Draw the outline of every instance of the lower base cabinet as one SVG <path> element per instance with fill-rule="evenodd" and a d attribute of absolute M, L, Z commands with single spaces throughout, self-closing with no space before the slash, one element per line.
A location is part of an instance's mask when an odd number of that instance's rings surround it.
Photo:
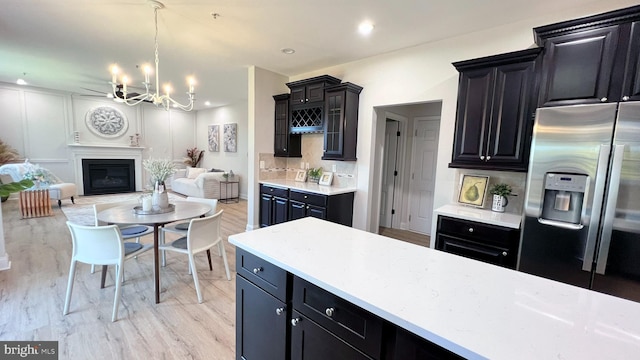
<path fill-rule="evenodd" d="M 438 359 L 460 359 L 462 358 L 377 316 L 252 254 L 236 248 L 236 267 L 238 275 L 236 279 L 236 360 L 399 360 Z"/>

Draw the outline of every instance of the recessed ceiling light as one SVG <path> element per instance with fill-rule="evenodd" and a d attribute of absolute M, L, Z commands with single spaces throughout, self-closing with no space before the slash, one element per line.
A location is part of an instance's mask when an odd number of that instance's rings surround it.
<path fill-rule="evenodd" d="M 17 78 L 16 84 L 21 85 L 27 85 L 27 82 L 23 79 L 19 78 L 18 80 Z"/>
<path fill-rule="evenodd" d="M 295 50 L 291 48 L 285 48 L 281 49 L 281 52 L 285 54 L 290 55 L 295 53 Z"/>
<path fill-rule="evenodd" d="M 367 21 L 363 21 L 365 22 L 360 23 L 358 27 L 358 32 L 363 35 L 369 35 L 372 31 L 374 27 L 374 26 L 371 22 Z"/>

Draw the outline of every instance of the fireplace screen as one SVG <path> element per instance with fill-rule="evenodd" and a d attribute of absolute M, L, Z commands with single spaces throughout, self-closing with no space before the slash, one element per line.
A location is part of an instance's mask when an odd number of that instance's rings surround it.
<path fill-rule="evenodd" d="M 134 160 L 130 159 L 82 159 L 84 195 L 93 195 L 118 193 L 135 192 L 135 173 Z"/>

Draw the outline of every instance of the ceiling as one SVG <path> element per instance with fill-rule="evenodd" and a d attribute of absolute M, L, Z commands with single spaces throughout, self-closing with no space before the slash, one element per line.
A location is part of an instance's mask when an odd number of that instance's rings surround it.
<path fill-rule="evenodd" d="M 158 10 L 160 83 L 172 82 L 176 100 L 186 100 L 186 76 L 193 75 L 197 80 L 196 91 L 197 109 L 202 109 L 206 100 L 217 106 L 245 100 L 247 96 L 247 67 L 253 65 L 288 76 L 295 75 L 384 53 L 550 13 L 596 1 L 586 0 L 491 0 L 487 1 L 457 0 L 438 1 L 414 0 L 164 0 L 165 9 Z M 143 82 L 142 71 L 135 67 L 153 63 L 154 53 L 153 9 L 147 0 L 73 0 L 53 1 L 31 0 L 3 0 L 0 15 L 0 81 L 14 84 L 18 77 L 25 79 L 29 85 L 72 92 L 76 94 L 102 96 L 97 92 L 109 92 L 110 66 L 115 62 L 131 79 L 130 86 Z M 367 19 L 375 25 L 373 33 L 366 38 L 357 33 L 357 24 Z M 286 55 L 280 51 L 284 48 L 296 49 L 295 55 Z M 216 20 L 211 13 L 219 13 Z"/>

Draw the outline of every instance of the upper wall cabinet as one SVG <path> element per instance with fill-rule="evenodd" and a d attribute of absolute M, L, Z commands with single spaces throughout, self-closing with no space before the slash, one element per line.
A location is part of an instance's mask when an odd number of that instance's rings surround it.
<path fill-rule="evenodd" d="M 516 171 L 527 171 L 527 166 L 537 91 L 536 72 L 541 49 L 537 48 L 454 63 L 455 68 L 460 72 L 456 121 L 452 161 L 448 167 L 475 169 Z"/>
<path fill-rule="evenodd" d="M 552 106 L 619 101 L 640 100 L 640 6 L 628 8 L 536 28 L 534 30 L 537 45 L 544 47 L 540 93 L 538 102 L 540 106 Z"/>
<path fill-rule="evenodd" d="M 275 111 L 274 122 L 275 126 L 274 137 L 274 156 L 279 157 L 301 157 L 301 134 L 290 134 L 289 111 L 289 104 L 290 94 L 282 94 L 273 96 L 275 103 Z"/>
<path fill-rule="evenodd" d="M 286 84 L 290 89 L 291 93 L 290 98 L 290 121 L 290 132 L 295 134 L 306 133 L 317 133 L 323 131 L 323 113 L 325 94 L 325 88 L 332 85 L 339 84 L 341 80 L 328 75 L 325 75 L 298 81 L 292 82 Z"/>
<path fill-rule="evenodd" d="M 324 148 L 322 160 L 331 160 L 356 161 L 357 132 L 358 118 L 359 95 L 362 90 L 362 87 L 348 82 L 327 88 L 325 94 L 325 112 L 324 135 Z"/>

